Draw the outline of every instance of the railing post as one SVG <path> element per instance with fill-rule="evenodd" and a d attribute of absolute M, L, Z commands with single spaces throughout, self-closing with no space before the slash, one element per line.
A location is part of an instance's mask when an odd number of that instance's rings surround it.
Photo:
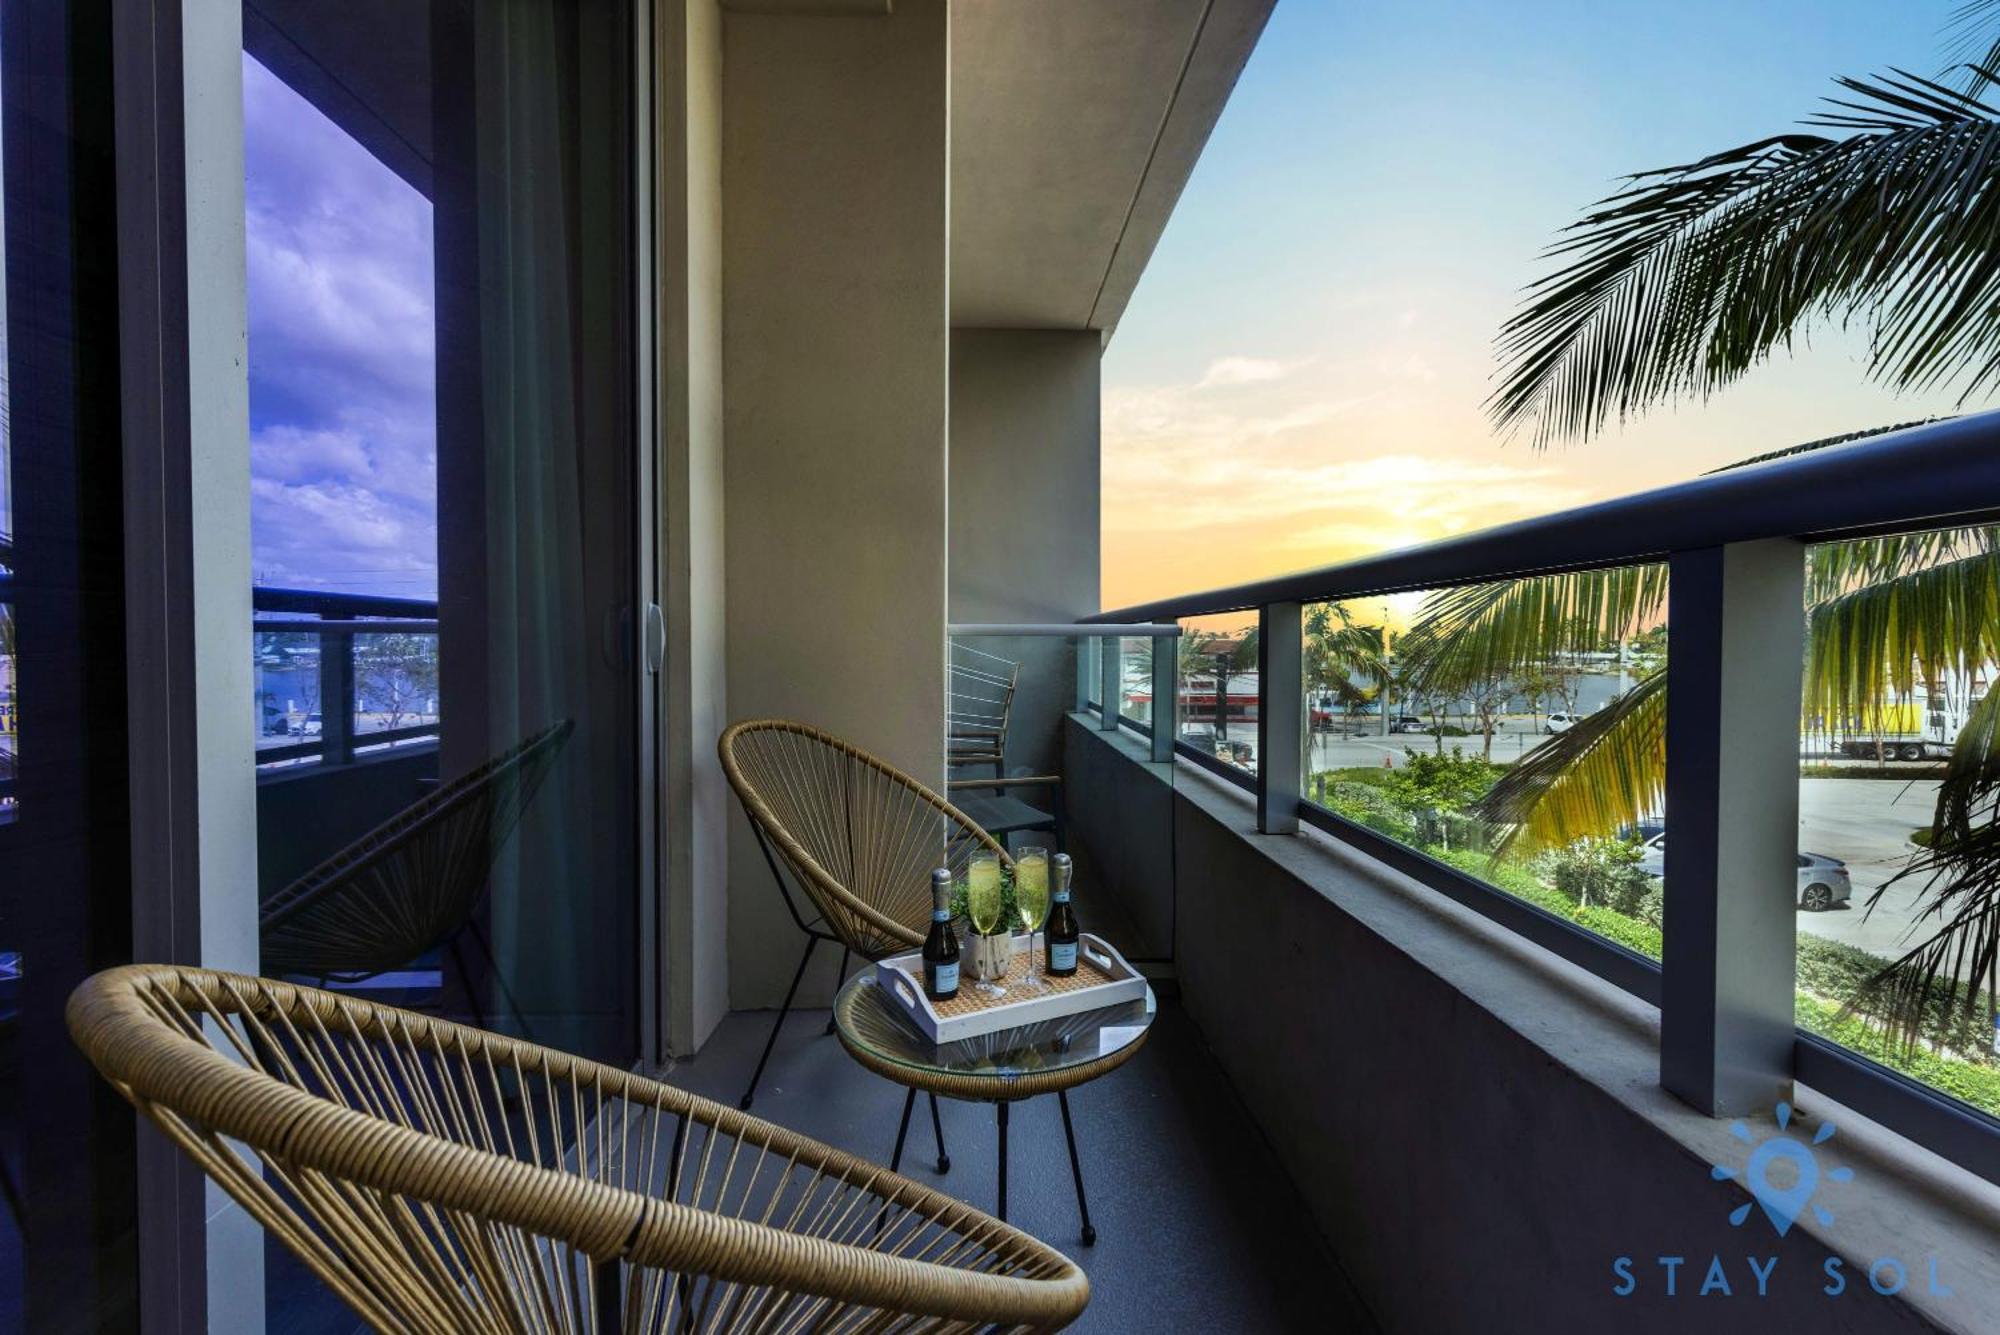
<path fill-rule="evenodd" d="M 1092 673 L 1092 647 L 1096 641 L 1095 636 L 1080 634 L 1073 637 L 1076 674 L 1075 695 L 1075 710 L 1079 713 L 1086 713 L 1091 699 Z"/>
<path fill-rule="evenodd" d="M 1669 837 L 1664 876 L 1661 1078 L 1663 1087 L 1711 1116 L 1737 1115 L 1768 1106 L 1790 1095 L 1795 1004 L 1799 725 L 1804 638 L 1803 547 L 1792 539 L 1774 539 L 1678 552 L 1670 562 L 1666 784 Z"/>
<path fill-rule="evenodd" d="M 1302 610 L 1298 602 L 1263 605 L 1259 614 L 1258 661 L 1259 672 L 1257 801 L 1259 831 L 1269 834 L 1292 834 L 1298 830 L 1298 806 L 1301 794 L 1302 730 Z"/>
<path fill-rule="evenodd" d="M 1178 727 L 1178 638 L 1159 635 L 1151 640 L 1152 664 L 1152 740 L 1151 759 L 1156 763 L 1172 762 Z"/>
<path fill-rule="evenodd" d="M 1100 699 L 1102 708 L 1100 727 L 1106 732 L 1117 731 L 1121 690 L 1122 640 L 1114 634 L 1099 638 Z"/>
<path fill-rule="evenodd" d="M 356 702 L 353 633 L 346 631 L 322 631 L 319 635 L 321 667 L 321 742 L 322 764 L 345 765 L 353 760 L 353 719 Z"/>

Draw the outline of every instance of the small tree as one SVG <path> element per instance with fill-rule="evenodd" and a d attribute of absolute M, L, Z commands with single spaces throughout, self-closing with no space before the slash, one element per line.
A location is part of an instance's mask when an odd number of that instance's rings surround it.
<path fill-rule="evenodd" d="M 1477 720 L 1483 742 L 1482 759 L 1491 762 L 1493 738 L 1506 704 L 1513 694 L 1513 687 L 1509 678 L 1497 675 L 1480 678 L 1467 684 L 1465 695 Z"/>
<path fill-rule="evenodd" d="M 390 633 L 369 637 L 369 652 L 358 662 L 360 685 L 386 716 L 385 729 L 399 728 L 407 717 L 424 712 L 421 706 L 436 696 L 438 688 L 438 665 L 435 637 L 410 633 Z"/>

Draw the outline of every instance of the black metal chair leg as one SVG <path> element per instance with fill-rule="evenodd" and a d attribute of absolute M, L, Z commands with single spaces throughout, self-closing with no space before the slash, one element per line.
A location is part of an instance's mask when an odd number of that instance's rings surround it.
<path fill-rule="evenodd" d="M 891 1173 L 898 1172 L 916 1095 L 915 1087 L 909 1087 L 902 1111 L 890 1168 Z M 889 1204 L 885 1201 L 878 1209 L 874 1222 L 874 1232 L 878 1239 L 885 1227 L 889 1213 Z"/>
<path fill-rule="evenodd" d="M 951 1160 L 944 1147 L 937 1096 L 933 1093 L 929 1095 L 930 1111 L 933 1124 L 937 1152 L 936 1171 L 941 1175 L 950 1172 Z"/>
<path fill-rule="evenodd" d="M 997 1102 L 998 1152 L 997 1156 L 998 1166 L 997 1217 L 1004 1223 L 1007 1219 L 1008 1126 L 1009 1120 L 1009 1104 L 1005 1099 Z"/>
<path fill-rule="evenodd" d="M 621 1265 L 615 1260 L 592 1261 L 589 1266 L 590 1284 L 593 1296 L 594 1330 L 609 1335 L 616 1335 L 623 1330 L 623 1296 L 621 1290 Z"/>
<path fill-rule="evenodd" d="M 466 1002 L 473 1015 L 475 1028 L 490 1029 L 477 998 L 473 980 L 460 945 L 458 935 L 453 935 L 448 944 L 448 950 L 457 969 Z"/>
<path fill-rule="evenodd" d="M 751 1107 L 755 1092 L 808 964 L 819 938 L 808 935 L 806 948 L 802 956 L 780 1010 L 774 1022 L 761 1056 L 748 1087 L 739 1102 L 739 1109 L 747 1110 Z"/>
<path fill-rule="evenodd" d="M 910 1087 L 907 1092 L 897 1135 L 890 1169 L 891 1173 L 900 1171 L 900 1164 L 916 1095 L 915 1087 Z"/>
<path fill-rule="evenodd" d="M 848 965 L 852 949 L 844 946 L 835 982 L 835 990 L 845 983 Z M 824 1031 L 826 1036 L 831 1036 L 835 1031 L 835 1023 L 831 1010 Z"/>
<path fill-rule="evenodd" d="M 512 1009 L 521 1028 L 523 1037 L 533 1041 L 533 1032 L 525 1017 L 524 1013 L 508 984 L 491 946 L 490 941 L 476 919 L 468 923 L 465 930 L 471 935 L 488 959 L 494 980 L 507 1004 Z"/>
<path fill-rule="evenodd" d="M 1082 1224 L 1081 1240 L 1084 1246 L 1095 1245 L 1096 1233 L 1089 1216 L 1085 1189 L 1066 1091 L 1058 1091 L 1059 1101 Z"/>

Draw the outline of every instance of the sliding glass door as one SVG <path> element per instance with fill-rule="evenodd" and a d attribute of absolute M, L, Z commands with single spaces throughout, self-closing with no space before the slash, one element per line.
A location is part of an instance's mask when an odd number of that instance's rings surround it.
<path fill-rule="evenodd" d="M 252 0 L 243 11 L 244 217 L 248 315 L 253 697 L 245 711 L 244 764 L 255 765 L 262 967 L 627 1065 L 639 1056 L 643 791 L 640 528 L 653 521 L 640 446 L 637 259 L 643 229 L 635 176 L 635 40 L 629 7 L 606 0 Z M 347 1329 L 344 1316 L 283 1253 L 266 1249 L 270 1329 Z M 357 848 L 402 867 L 389 900 L 324 865 Z"/>
<path fill-rule="evenodd" d="M 468 1015 L 498 1027 L 621 1061 L 635 1054 L 639 739 L 636 700 L 638 466 L 632 44 L 625 6 L 584 0 L 442 0 L 334 7 L 306 0 L 258 0 L 244 9 L 244 99 L 254 697 L 249 703 L 244 762 L 257 764 L 260 885 L 267 912 L 322 860 L 470 779 L 492 828 L 438 875 L 478 886 L 453 898 L 458 920 L 380 924 L 381 942 L 326 941 L 316 962 L 308 926 L 286 932 L 281 961 L 290 971 Z M 395 951 L 399 929 L 416 950 L 396 968 L 369 973 L 364 955 Z"/>
<path fill-rule="evenodd" d="M 123 621 L 117 299 L 108 6 L 45 0 L 0 0 L 0 427 L 0 1332 L 122 1329 L 135 1320 L 134 1118 L 69 1044 L 62 1016 L 68 993 L 87 973 L 131 958 Z"/>

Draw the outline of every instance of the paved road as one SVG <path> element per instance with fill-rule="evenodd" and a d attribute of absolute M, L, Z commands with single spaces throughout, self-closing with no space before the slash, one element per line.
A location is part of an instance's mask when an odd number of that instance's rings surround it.
<path fill-rule="evenodd" d="M 1916 908 L 1924 883 L 1914 878 L 1892 889 L 1872 913 L 1864 911 L 1868 897 L 1905 865 L 1916 850 L 1907 841 L 1912 830 L 1930 824 L 1938 783 L 1933 779 L 1900 780 L 1802 779 L 1800 802 L 1800 848 L 1847 861 L 1855 892 L 1851 910 L 1798 915 L 1800 929 L 1894 957 L 1929 933 L 1926 926 L 1906 942 L 1906 932 L 1916 920 Z"/>
<path fill-rule="evenodd" d="M 1868 897 L 1904 867 L 1916 849 L 1907 841 L 1912 830 L 1929 824 L 1938 786 L 1936 779 L 1849 779 L 1809 778 L 1800 780 L 1800 849 L 1847 861 L 1855 893 L 1850 909 L 1798 914 L 1799 929 L 1893 958 L 1928 933 L 1925 926 L 1914 939 L 1907 936 L 1916 919 L 1924 883 L 1914 879 L 1892 889 L 1872 912 L 1865 910 Z M 1407 750 L 1433 748 L 1433 738 L 1417 735 L 1335 737 L 1321 734 L 1314 739 L 1311 765 L 1314 770 L 1352 766 L 1400 765 Z M 1544 739 L 1521 724 L 1495 736 L 1494 759 L 1509 762 Z M 1446 739 L 1446 747 L 1463 746 L 1468 754 L 1478 754 L 1480 738 Z"/>
<path fill-rule="evenodd" d="M 1386 758 L 1393 767 L 1402 765 L 1405 753 L 1411 750 L 1432 751 L 1438 740 L 1426 734 L 1395 734 L 1384 737 L 1372 729 L 1350 737 L 1324 733 L 1314 734 L 1311 764 L 1313 771 L 1352 766 L 1381 766 Z M 1511 763 L 1548 738 L 1526 720 L 1508 720 L 1495 733 L 1492 755 L 1496 763 Z M 1482 754 L 1483 738 L 1476 736 L 1444 739 L 1444 751 L 1459 748 L 1472 757 Z M 1254 724 L 1245 727 L 1241 739 L 1254 739 Z M 1231 739 L 1239 739 L 1238 731 L 1231 729 Z"/>

